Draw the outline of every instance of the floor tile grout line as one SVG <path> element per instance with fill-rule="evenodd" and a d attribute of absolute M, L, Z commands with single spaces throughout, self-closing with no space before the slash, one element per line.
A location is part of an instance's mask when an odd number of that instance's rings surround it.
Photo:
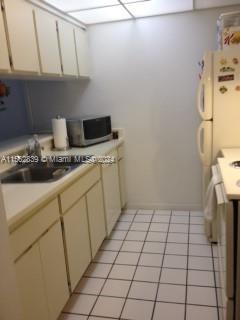
<path fill-rule="evenodd" d="M 159 243 L 176 244 L 187 245 L 188 243 L 171 242 L 166 241 L 162 242 L 164 241 L 151 241 L 148 240 L 144 242 L 155 243 Z M 119 250 L 109 249 L 101 249 L 103 248 L 99 249 L 99 251 L 105 251 L 116 252 Z M 191 243 L 189 242 L 190 245 L 204 245 L 209 246 L 209 245 L 198 243 Z M 135 240 L 125 240 L 123 241 L 136 242 L 143 242 L 145 241 Z M 137 251 L 123 251 L 126 252 L 139 252 Z M 114 240 L 117 241 L 121 241 L 119 240 Z M 111 239 L 109 240 L 113 240 L 115 239 Z M 204 257 L 205 257 L 207 256 L 202 256 Z M 126 231 L 128 230 L 123 230 Z M 197 256 L 200 257 L 201 257 L 201 256 Z M 151 251 L 150 253 L 152 253 Z M 180 253 L 179 255 L 181 255 Z M 210 256 L 209 258 L 211 258 Z"/>
<path fill-rule="evenodd" d="M 142 253 L 145 244 L 148 232 L 147 230 L 145 237 L 143 245 L 138 259 L 138 263 L 137 264 L 132 278 L 131 281 L 126 297 L 126 299 L 125 299 L 123 307 L 120 314 L 119 319 L 123 318 L 122 317 L 123 312 L 129 295 L 136 272 L 139 265 L 139 262 L 141 258 L 141 256 L 143 252 Z M 155 210 L 153 210 L 153 215 L 152 213 L 151 221 L 152 221 L 154 214 Z M 149 223 L 149 227 L 150 229 L 151 222 Z M 134 219 L 133 222 L 135 219 L 134 217 Z"/>
<path fill-rule="evenodd" d="M 166 249 L 167 245 L 167 241 L 170 227 L 170 223 L 169 222 L 168 230 L 167 234 L 166 239 L 165 247 L 163 256 L 162 261 L 159 277 L 158 286 L 157 284 L 157 289 L 155 297 L 155 301 L 153 307 L 151 318 L 151 320 L 154 320 L 154 315 L 157 302 L 158 292 L 160 287 L 162 271 L 164 263 Z M 172 217 L 172 211 L 171 209 L 170 220 L 168 221 L 171 221 Z"/>
<path fill-rule="evenodd" d="M 165 253 L 165 255 L 170 256 L 184 257 L 188 257 L 203 258 L 213 258 L 210 256 L 206 256 L 200 255 L 202 256 L 196 255 L 189 255 L 177 254 Z M 121 251 L 121 252 L 130 253 L 143 253 L 155 255 L 163 254 L 164 253 L 148 252 L 143 252 L 125 251 Z M 112 264 L 116 262 L 110 262 L 98 261 L 96 260 L 92 262 L 94 263 L 107 264 Z M 133 266 L 137 264 L 131 264 L 117 263 L 115 264 L 122 265 Z M 98 252 L 102 251 L 107 252 L 114 252 L 118 254 L 120 251 L 115 251 L 101 250 Z M 166 247 L 168 243 L 165 243 L 165 245 Z M 186 269 L 184 268 L 178 268 L 181 269 Z M 144 265 L 142 266 L 146 266 L 148 265 Z M 164 244 L 163 242 L 160 243 Z M 154 265 L 151 266 L 154 267 Z M 176 269 L 178 269 L 177 267 Z"/>
<path fill-rule="evenodd" d="M 115 296 L 105 295 L 101 295 L 101 297 L 113 298 L 120 299 L 128 299 L 136 301 L 142 301 L 157 302 L 172 304 L 183 305 L 185 305 L 185 302 L 177 302 L 161 300 L 149 299 L 143 299 L 130 297 L 126 298 L 126 297 Z M 190 305 L 203 306 L 208 307 L 217 308 L 216 305 L 212 305 L 200 304 L 187 303 L 186 305 Z M 88 294 L 82 293 L 82 295 L 90 296 L 99 297 L 99 295 L 93 294 Z M 65 313 L 72 314 L 74 313 L 65 311 L 61 313 Z M 91 316 L 97 316 L 101 317 L 103 316 L 97 315 L 88 315 Z M 81 294 L 74 293 L 74 295 L 79 295 Z M 104 317 L 106 317 L 105 315 Z"/>
<path fill-rule="evenodd" d="M 211 305 L 197 304 L 189 303 L 188 305 L 192 306 L 201 307 L 211 308 L 215 309 L 218 307 Z M 83 313 L 71 312 L 62 312 L 63 314 L 72 315 L 80 315 L 90 317 L 94 316 L 92 315 L 88 315 Z M 184 303 L 171 302 L 163 301 L 162 303 L 178 305 L 183 305 Z M 104 318 L 105 318 L 120 320 L 118 319 L 123 320 L 124 318 L 114 317 L 104 316 Z M 95 316 L 93 317 L 102 318 L 102 316 L 98 315 L 93 315 Z M 137 300 L 144 301 L 144 300 L 129 298 L 129 299 L 133 300 Z M 149 299 L 148 301 L 150 301 Z"/>
<path fill-rule="evenodd" d="M 133 218 L 129 227 L 129 229 L 126 234 L 124 239 L 120 248 L 117 257 L 121 251 L 122 248 L 124 244 L 124 241 L 126 241 L 129 231 L 131 227 L 134 222 L 135 218 L 137 215 L 140 209 L 139 208 L 136 212 L 136 213 Z M 127 298 L 128 292 L 125 298 L 124 297 L 124 302 L 119 316 L 118 319 L 120 319 L 124 308 L 127 300 Z M 130 285 L 128 291 L 129 293 L 131 286 L 132 282 L 137 268 L 137 266 L 135 266 L 135 270 L 132 278 L 130 281 Z M 140 252 L 138 260 L 139 259 L 140 259 L 141 254 Z M 146 235 L 144 236 L 147 236 L 147 232 Z M 108 277 L 110 274 L 109 272 L 109 274 Z M 143 249 L 143 246 L 142 247 Z"/>
<path fill-rule="evenodd" d="M 190 226 L 189 224 L 188 233 L 188 245 L 187 243 L 188 247 L 187 252 L 188 253 L 187 260 L 187 264 L 186 269 L 187 267 L 186 271 L 187 269 L 186 276 L 186 282 L 185 299 L 185 305 L 184 316 L 184 320 L 187 320 L 187 312 L 188 296 L 188 275 L 189 269 L 188 271 L 189 259 L 189 251 L 190 247 L 189 243 L 190 237 Z M 189 223 L 191 219 L 191 218 L 189 214 Z"/>
<path fill-rule="evenodd" d="M 127 236 L 128 232 L 127 232 L 124 238 L 120 248 L 117 255 L 116 256 L 113 263 L 112 262 L 111 267 L 104 282 L 100 291 L 97 297 L 95 302 L 92 307 L 90 311 L 87 319 L 89 319 L 89 318 L 91 315 L 98 300 L 101 295 L 101 293 L 105 285 L 112 270 L 115 264 L 115 262 L 118 256 L 120 251 Z M 136 210 L 136 213 L 133 215 L 134 217 L 131 223 L 131 225 L 134 220 L 136 215 L 139 210 Z M 122 212 L 121 213 L 122 215 Z"/>
<path fill-rule="evenodd" d="M 159 284 L 157 283 L 164 284 L 181 286 L 186 286 L 186 284 L 177 283 L 171 282 L 165 282 L 141 280 L 134 280 L 134 281 L 146 283 L 154 283 Z M 187 286 L 202 288 L 210 288 L 215 289 L 215 286 L 210 286 L 194 284 L 190 284 Z M 112 280 L 127 281 L 125 282 L 130 281 L 129 279 L 119 278 L 112 278 L 108 277 L 108 280 Z M 84 276 L 83 278 L 94 279 L 100 279 L 104 280 L 107 278 L 93 277 L 88 277 Z M 96 295 L 94 294 L 89 294 L 75 291 L 72 293 L 77 294 L 81 294 L 92 295 Z M 180 270 L 185 270 L 186 272 L 186 269 L 163 268 L 162 269 Z M 189 269 L 189 271 L 206 271 L 204 270 L 193 270 Z M 159 267 L 154 267 L 155 268 L 161 268 Z M 149 267 L 149 268 L 153 268 L 153 267 Z M 141 264 L 140 267 L 142 267 Z M 211 271 L 210 271 L 211 273 L 213 272 Z M 146 267 L 145 265 L 144 267 Z"/>

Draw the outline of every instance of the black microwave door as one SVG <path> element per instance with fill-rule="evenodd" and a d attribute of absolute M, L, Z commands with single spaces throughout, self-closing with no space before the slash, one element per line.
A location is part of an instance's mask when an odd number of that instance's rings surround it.
<path fill-rule="evenodd" d="M 83 123 L 84 129 L 84 136 L 86 140 L 88 140 L 97 139 L 108 135 L 111 134 L 112 129 L 111 128 L 111 118 L 109 117 L 103 117 L 105 118 L 101 118 L 86 120 L 85 119 Z"/>

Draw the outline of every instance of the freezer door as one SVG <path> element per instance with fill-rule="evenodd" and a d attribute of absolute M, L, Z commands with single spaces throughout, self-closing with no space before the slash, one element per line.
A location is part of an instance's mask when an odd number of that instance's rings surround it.
<path fill-rule="evenodd" d="M 202 120 L 211 120 L 213 116 L 213 70 L 213 62 L 213 55 L 210 51 L 204 55 L 204 64 L 202 76 L 198 86 L 197 95 L 197 108 Z"/>
<path fill-rule="evenodd" d="M 197 143 L 199 156 L 203 166 L 210 166 L 212 163 L 212 125 L 213 125 L 212 121 L 203 121 L 200 125 L 198 129 L 197 136 Z"/>
<path fill-rule="evenodd" d="M 239 49 L 230 49 L 217 52 L 214 53 L 214 94 L 213 117 L 214 121 L 213 126 L 213 161 L 219 156 L 219 151 L 224 148 L 235 148 L 240 146 L 240 109 L 239 105 L 240 95 L 240 50 Z"/>

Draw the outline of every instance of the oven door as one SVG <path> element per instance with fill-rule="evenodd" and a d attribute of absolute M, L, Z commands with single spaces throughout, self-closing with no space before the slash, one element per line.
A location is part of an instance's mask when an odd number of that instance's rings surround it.
<path fill-rule="evenodd" d="M 220 298 L 221 302 L 220 304 L 222 308 L 221 312 L 223 320 L 233 320 L 234 296 L 234 267 L 235 263 L 234 252 L 234 215 L 233 204 L 227 200 L 225 193 L 223 184 L 217 184 L 215 188 L 217 203 L 217 216 L 218 238 L 218 259 L 220 275 L 221 296 Z"/>

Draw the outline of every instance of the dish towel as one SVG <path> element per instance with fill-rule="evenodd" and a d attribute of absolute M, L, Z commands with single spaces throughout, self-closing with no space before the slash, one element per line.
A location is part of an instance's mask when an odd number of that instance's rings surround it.
<path fill-rule="evenodd" d="M 215 185 L 221 183 L 221 177 L 217 174 L 213 174 L 213 175 L 207 189 L 206 194 L 206 204 L 204 210 L 204 215 L 206 220 L 211 221 L 215 218 L 216 208 L 217 205 L 215 195 Z M 216 171 L 218 170 L 213 170 Z"/>

